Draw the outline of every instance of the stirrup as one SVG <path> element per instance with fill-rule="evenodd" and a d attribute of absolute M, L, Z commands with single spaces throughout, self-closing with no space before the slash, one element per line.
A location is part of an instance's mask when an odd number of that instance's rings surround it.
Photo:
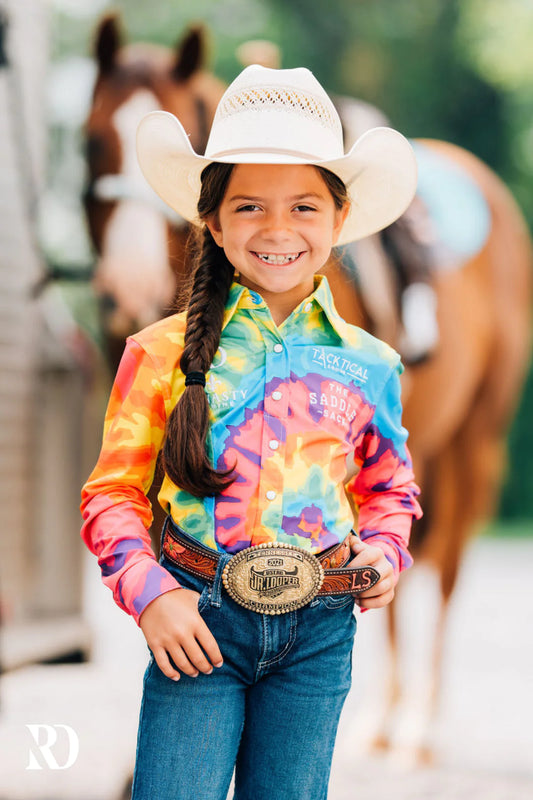
<path fill-rule="evenodd" d="M 435 292 L 429 284 L 418 282 L 410 285 L 404 290 L 401 300 L 401 316 L 403 331 L 400 337 L 398 345 L 403 361 L 408 365 L 418 364 L 430 357 L 434 351 L 439 341 L 439 331 L 437 319 L 437 302 Z"/>

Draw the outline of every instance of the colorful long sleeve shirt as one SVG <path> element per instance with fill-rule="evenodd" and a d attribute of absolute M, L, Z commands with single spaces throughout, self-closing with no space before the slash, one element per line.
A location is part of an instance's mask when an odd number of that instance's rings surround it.
<path fill-rule="evenodd" d="M 207 547 L 232 554 L 246 547 L 269 541 L 291 543 L 316 553 L 343 540 L 355 525 L 350 495 L 357 508 L 357 529 L 361 538 L 381 547 L 397 572 L 412 563 L 407 548 L 412 519 L 421 515 L 406 442 L 407 433 L 401 424 L 400 361 L 394 350 L 357 327 L 346 323 L 336 312 L 326 278 L 316 278 L 314 291 L 278 328 L 261 296 L 234 282 L 229 292 L 219 347 L 206 377 L 211 420 L 208 448 L 214 465 L 221 470 L 235 466 L 236 481 L 220 495 L 199 499 L 187 493 L 165 476 L 157 499 L 179 527 Z M 138 621 L 143 609 L 160 594 L 179 586 L 154 556 L 148 532 L 152 516 L 146 494 L 152 483 L 157 458 L 164 438 L 166 421 L 184 389 L 184 376 L 179 367 L 185 332 L 185 314 L 176 314 L 160 321 L 128 339 L 110 396 L 100 457 L 82 492 L 83 540 L 97 556 L 105 583 L 112 589 L 116 602 Z"/>

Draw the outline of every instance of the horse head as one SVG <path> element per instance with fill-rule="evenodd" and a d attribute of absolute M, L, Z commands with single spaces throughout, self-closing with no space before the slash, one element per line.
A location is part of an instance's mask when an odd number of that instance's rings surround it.
<path fill-rule="evenodd" d="M 94 279 L 94 288 L 102 301 L 104 331 L 121 349 L 125 336 L 161 317 L 174 296 L 178 275 L 186 273 L 185 250 L 188 228 L 186 223 L 161 202 L 145 181 L 138 166 L 135 151 L 135 134 L 138 122 L 149 110 L 164 109 L 177 115 L 190 136 L 192 145 L 198 153 L 204 151 L 210 126 L 218 101 L 224 90 L 223 84 L 203 70 L 205 58 L 205 35 L 201 28 L 191 28 L 173 50 L 149 44 L 124 44 L 117 16 L 109 15 L 102 20 L 96 33 L 94 52 L 97 65 L 97 74 L 91 106 L 85 126 L 85 144 L 88 169 L 88 184 L 84 199 L 89 230 L 98 258 Z"/>

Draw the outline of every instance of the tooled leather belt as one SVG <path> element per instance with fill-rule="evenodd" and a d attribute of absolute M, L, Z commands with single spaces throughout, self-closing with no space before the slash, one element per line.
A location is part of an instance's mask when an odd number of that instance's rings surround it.
<path fill-rule="evenodd" d="M 280 614 L 306 605 L 316 596 L 340 596 L 349 594 L 356 595 L 371 588 L 380 580 L 380 573 L 371 566 L 345 568 L 351 557 L 349 536 L 341 542 L 319 553 L 315 556 L 302 548 L 277 542 L 261 544 L 247 548 L 235 554 L 225 566 L 222 577 L 225 588 L 234 600 L 250 610 L 268 614 Z M 162 550 L 167 559 L 189 573 L 211 582 L 215 579 L 220 558 L 218 553 L 190 540 L 179 531 L 168 517 L 163 531 Z"/>

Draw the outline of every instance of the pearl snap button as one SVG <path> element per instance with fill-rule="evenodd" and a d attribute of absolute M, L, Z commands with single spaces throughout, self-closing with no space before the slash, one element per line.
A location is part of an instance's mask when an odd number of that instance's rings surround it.
<path fill-rule="evenodd" d="M 266 498 L 269 500 L 274 500 L 276 497 L 276 492 L 272 490 L 270 490 L 266 492 Z"/>
<path fill-rule="evenodd" d="M 275 400 L 280 400 L 282 397 L 282 393 L 279 391 L 277 390 L 272 393 L 272 398 Z"/>
<path fill-rule="evenodd" d="M 271 440 L 269 443 L 269 447 L 273 450 L 277 450 L 279 446 L 279 441 L 275 440 Z"/>
<path fill-rule="evenodd" d="M 312 307 L 312 303 L 308 302 L 304 307 L 304 311 L 307 312 L 311 311 Z"/>
<path fill-rule="evenodd" d="M 275 343 L 273 350 L 275 351 L 273 352 L 279 353 L 283 351 L 283 347 L 282 344 L 278 343 L 276 345 Z"/>

